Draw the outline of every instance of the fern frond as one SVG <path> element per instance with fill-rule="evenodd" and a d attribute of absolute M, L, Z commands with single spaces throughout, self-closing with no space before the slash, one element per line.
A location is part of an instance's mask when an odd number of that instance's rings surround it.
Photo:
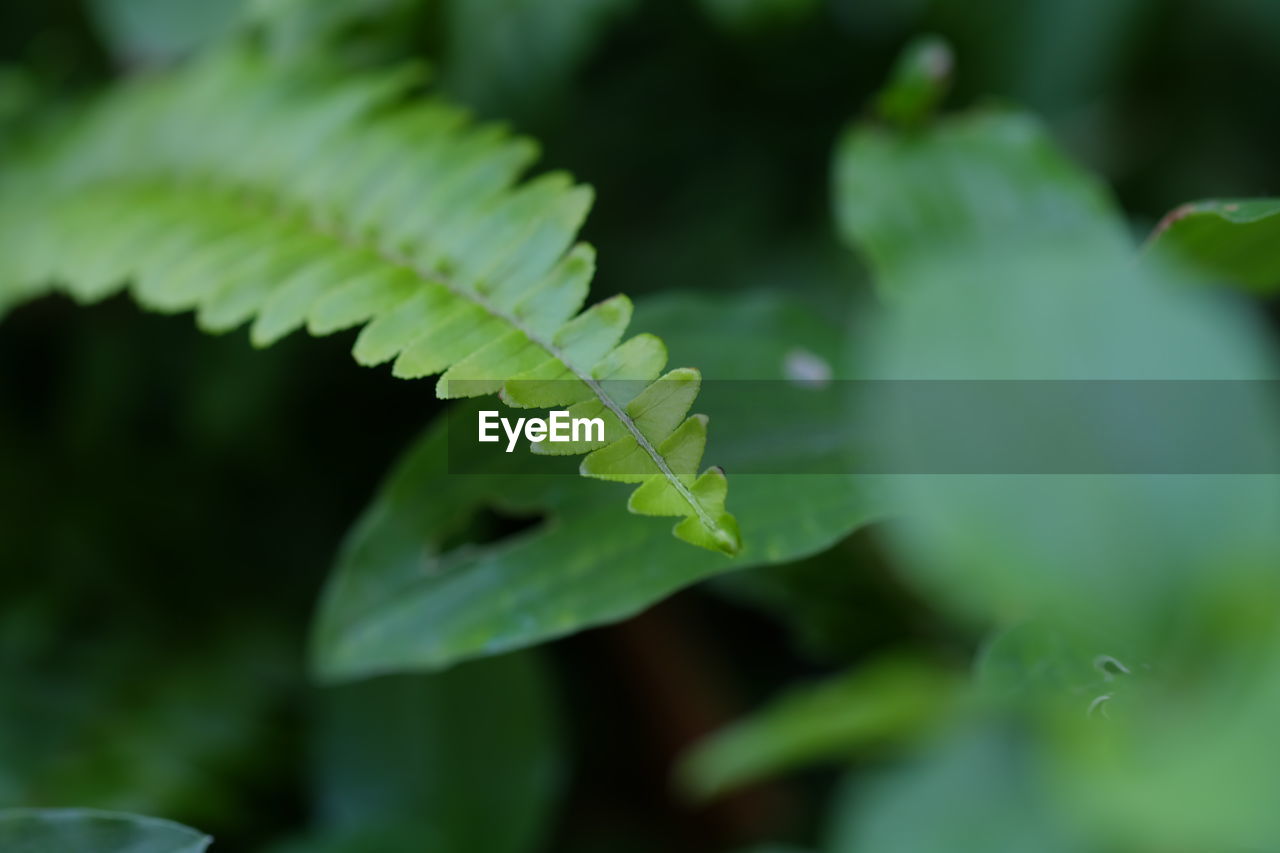
<path fill-rule="evenodd" d="M 436 390 L 441 398 L 498 392 L 509 405 L 594 410 L 607 417 L 606 442 L 569 448 L 584 453 L 582 475 L 638 483 L 628 505 L 634 513 L 679 517 L 674 534 L 694 544 L 734 554 L 740 546 L 736 523 L 724 506 L 727 480 L 717 467 L 697 474 L 706 437 L 705 417 L 687 415 L 698 387 L 698 372 L 684 368 L 661 376 L 667 357 L 660 340 L 645 334 L 622 341 L 631 316 L 631 303 L 621 295 L 582 310 L 594 269 L 593 250 L 574 240 L 591 203 L 591 191 L 558 172 L 521 180 L 537 153 L 534 144 L 494 126 L 476 126 L 460 109 L 429 97 L 410 95 L 418 76 L 396 72 L 339 81 L 283 71 L 246 51 L 232 49 L 163 77 L 129 83 L 106 96 L 60 138 L 0 178 L 0 307 L 58 288 L 87 303 L 128 287 L 142 306 L 164 312 L 194 311 L 200 327 L 217 333 L 251 322 L 251 340 L 263 347 L 304 326 L 315 336 L 362 325 L 353 353 L 362 365 L 392 362 L 395 375 L 408 378 L 442 374 Z"/>

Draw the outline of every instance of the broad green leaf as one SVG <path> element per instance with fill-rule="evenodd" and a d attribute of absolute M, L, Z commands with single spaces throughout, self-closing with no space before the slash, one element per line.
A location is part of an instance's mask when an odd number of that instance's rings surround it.
<path fill-rule="evenodd" d="M 540 850 L 563 782 L 560 733 L 546 671 L 530 652 L 472 662 L 443 674 L 392 676 L 317 691 L 317 718 L 313 741 L 315 841 L 298 844 L 298 849 L 338 849 L 392 851 L 455 850 L 471 853 L 523 853 Z"/>
<path fill-rule="evenodd" d="M 1280 200 L 1272 199 L 1201 200 L 1180 206 L 1166 216 L 1151 237 L 1147 250 L 1159 257 L 1173 257 L 1197 267 L 1209 277 L 1263 293 L 1274 293 L 1280 286 Z"/>
<path fill-rule="evenodd" d="M 0 848 L 7 853 L 203 853 L 212 841 L 210 837 L 187 827 L 165 820 L 122 813 L 84 809 L 0 809 Z"/>
<path fill-rule="evenodd" d="M 798 385 L 787 406 L 767 406 L 733 382 L 715 383 L 710 378 L 749 376 L 772 381 L 775 394 L 786 380 L 789 356 L 801 347 L 829 365 L 838 345 L 839 330 L 778 297 L 748 298 L 729 308 L 702 297 L 682 296 L 640 307 L 637 317 L 667 336 L 676 357 L 683 353 L 704 358 L 702 406 L 716 422 L 709 451 L 722 454 L 727 468 L 766 470 L 777 460 L 780 473 L 735 473 L 731 507 L 744 524 L 746 546 L 735 559 L 685 547 L 668 536 L 666 519 L 612 518 L 589 483 L 564 475 L 563 458 L 497 453 L 470 465 L 465 454 L 476 451 L 471 408 L 451 422 L 463 436 L 450 442 L 446 423 L 432 428 L 410 452 L 351 533 L 324 596 L 314 636 L 313 667 L 325 679 L 343 679 L 380 672 L 443 668 L 462 660 L 522 647 L 630 616 L 682 587 L 727 571 L 796 559 L 827 547 L 874 517 L 876 504 L 857 479 L 836 473 L 784 473 L 792 471 L 832 471 L 829 436 L 843 437 L 841 409 Z M 477 541 L 473 524 L 482 508 L 536 521 L 533 527 L 493 542 Z M 661 496 L 641 495 L 644 512 L 661 510 Z"/>
<path fill-rule="evenodd" d="M 682 760 L 678 774 L 683 789 L 699 798 L 713 797 L 754 781 L 812 763 L 848 760 L 861 751 L 918 737 L 951 710 L 954 688 L 953 678 L 935 668 L 904 660 L 880 661 L 826 681 L 796 689 L 773 702 L 768 707 L 698 743 Z"/>

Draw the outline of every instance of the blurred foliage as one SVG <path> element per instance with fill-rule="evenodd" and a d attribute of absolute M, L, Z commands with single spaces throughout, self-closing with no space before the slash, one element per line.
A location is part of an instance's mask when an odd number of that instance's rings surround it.
<path fill-rule="evenodd" d="M 682 786 L 695 798 L 713 797 L 756 780 L 817 761 L 844 761 L 864 750 L 919 738 L 923 732 L 949 713 L 954 688 L 948 675 L 915 661 L 881 660 L 862 666 L 833 680 L 794 690 L 751 717 L 701 742 L 687 755 L 679 769 Z"/>
<path fill-rule="evenodd" d="M 181 825 L 161 820 L 94 810 L 72 809 L 0 809 L 0 844 L 14 853 L 38 853 L 61 850 L 90 850 L 102 853 L 203 853 L 211 841 L 209 837 Z"/>
<path fill-rule="evenodd" d="M 550 681 L 541 662 L 530 653 L 494 658 L 438 676 L 390 676 L 318 693 L 312 762 L 317 825 L 302 840 L 281 846 L 281 851 L 394 851 L 420 848 L 505 853 L 540 847 L 563 784 L 562 745 Z"/>
<path fill-rule="evenodd" d="M 867 780 L 849 779 L 840 791 L 834 808 L 835 822 L 826 850 L 832 853 L 859 853 L 863 851 L 954 851 L 958 853 L 983 853 L 1032 849 L 1049 853 L 1069 853 L 1100 849 L 1087 845 L 1071 823 L 1053 812 L 1049 793 L 1033 767 L 1027 737 L 992 726 L 962 732 L 921 758 Z"/>
<path fill-rule="evenodd" d="M 700 0 L 707 14 L 714 23 L 729 33 L 743 35 L 763 34 L 777 28 L 797 25 L 814 15 L 820 7 L 818 0 Z"/>
<path fill-rule="evenodd" d="M 444 4 L 442 35 L 445 42 L 441 57 L 444 90 L 451 96 L 483 114 L 518 121 L 522 124 L 536 124 L 549 108 L 553 110 L 573 81 L 584 58 L 614 23 L 632 12 L 639 0 L 564 0 L 550 4 L 536 0 L 453 0 Z"/>
<path fill-rule="evenodd" d="M 955 60 L 947 43 L 936 37 L 923 37 L 905 47 L 887 83 L 876 99 L 876 112 L 883 120 L 900 127 L 917 127 L 927 120 L 945 97 L 950 84 Z M 858 192 L 848 193 L 856 197 Z"/>
<path fill-rule="evenodd" d="M 88 5 L 89 13 L 115 59 L 124 65 L 152 65 L 168 63 L 190 54 L 203 45 L 230 32 L 240 16 L 240 0 L 209 0 L 199 3 L 173 3 L 162 0 L 93 0 Z"/>
<path fill-rule="evenodd" d="M 350 337 L 251 351 L 241 333 L 211 339 L 115 300 L 82 312 L 52 297 L 15 310 L 0 331 L 0 807 L 0 850 L 174 853 L 212 849 L 293 853 L 740 851 L 1075 853 L 1274 849 L 1280 670 L 1275 476 L 899 477 L 866 482 L 830 475 L 734 475 L 734 465 L 830 465 L 820 433 L 845 413 L 802 395 L 744 414 L 740 394 L 702 394 L 751 549 L 733 560 L 675 544 L 664 520 L 627 518 L 598 485 L 549 473 L 460 477 L 441 469 L 450 413 L 420 387 L 349 363 Z M 1280 6 L 1268 0 L 702 0 L 252 0 L 245 3 L 61 0 L 0 9 L 0 157 L 25 134 L 33 110 L 56 122 L 88 93 L 240 38 L 342 74 L 424 60 L 453 100 L 537 135 L 548 160 L 595 186 L 598 202 L 584 233 L 601 254 L 594 296 L 637 295 L 637 326 L 666 337 L 674 359 L 717 379 L 793 379 L 796 362 L 846 377 L 1274 379 L 1271 318 L 1245 299 L 1276 287 L 1275 202 L 1249 199 L 1280 190 L 1280 113 L 1262 107 L 1280 82 Z M 1085 416 L 1040 431 L 1037 440 L 1121 448 L 1107 422 Z M 683 755 L 704 792 L 736 790 L 704 810 L 687 806 L 669 782 Z M 869 420 L 891 448 L 922 433 L 885 410 Z M 906 653 L 926 668 L 877 679 L 876 662 Z M 331 688 L 308 684 L 308 665 L 330 677 L 369 679 Z M 797 449 L 778 438 L 802 423 L 815 438 Z M 864 748 L 884 733 L 899 735 L 892 750 Z M 380 493 L 376 484 L 404 448 L 410 449 Z M 634 620 L 662 598 L 714 576 Z"/>

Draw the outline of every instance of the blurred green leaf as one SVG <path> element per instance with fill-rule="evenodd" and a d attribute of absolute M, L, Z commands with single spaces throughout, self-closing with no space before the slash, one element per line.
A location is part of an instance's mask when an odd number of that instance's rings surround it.
<path fill-rule="evenodd" d="M 212 841 L 210 837 L 179 824 L 155 818 L 112 812 L 83 809 L 0 809 L 0 848 L 7 853 L 202 853 Z"/>
<path fill-rule="evenodd" d="M 1090 636 L 1087 623 L 1068 633 L 1043 621 L 1026 621 L 998 631 L 984 644 L 975 663 L 975 682 L 980 691 L 998 703 L 1012 703 L 1044 710 L 1061 710 L 1080 719 L 1094 714 L 1110 716 L 1111 709 L 1124 702 L 1132 691 L 1148 682 L 1152 675 L 1152 667 L 1146 660 L 1098 636 Z"/>
<path fill-rule="evenodd" d="M 1034 616 L 1036 629 L 996 640 L 979 671 L 995 692 L 1060 693 L 1039 722 L 1050 736 L 1028 767 L 1032 780 L 996 790 L 990 802 L 965 805 L 956 786 L 963 775 L 996 777 L 999 769 L 945 770 L 909 782 L 888 804 L 871 799 L 850 832 L 847 849 L 1056 850 L 1057 832 L 1025 819 L 1046 809 L 1016 806 L 1019 786 L 1054 784 L 1055 808 L 1122 849 L 1271 847 L 1280 829 L 1259 791 L 1274 791 L 1276 766 L 1265 719 L 1274 716 L 1279 486 L 1270 464 L 1251 473 L 1135 474 L 907 475 L 886 478 L 888 499 L 902 521 L 890 528 L 893 551 L 937 599 L 983 621 L 1004 622 Z M 1274 454 L 1278 415 L 1270 390 L 1275 358 L 1260 323 L 1229 295 L 1199 287 L 1200 278 L 1166 257 L 1143 266 L 1118 234 L 1120 219 L 1088 201 L 1093 182 L 1044 150 L 1004 145 L 997 130 L 952 121 L 926 132 L 968 182 L 925 181 L 939 169 L 914 159 L 876 156 L 877 148 L 856 143 L 875 131 L 854 130 L 841 164 L 852 185 L 899 187 L 895 206 L 880 211 L 865 195 L 844 197 L 858 225 L 850 231 L 898 297 L 875 327 L 859 360 L 873 376 L 898 380 L 1087 380 L 1122 397 L 1134 389 L 1125 380 L 1204 380 L 1209 387 L 1241 388 L 1250 405 L 1239 412 L 1246 439 Z M 1013 413 L 1023 435 L 1052 454 L 1090 443 L 1123 464 L 1132 437 L 1147 446 L 1170 440 L 1173 428 L 1223 413 L 1180 410 L 1178 423 L 1136 423 L 1114 417 L 1116 399 L 1096 390 L 1091 404 L 1050 422 L 1022 410 Z M 898 454 L 931 436 L 882 410 L 870 413 L 877 429 Z M 959 802 L 969 815 L 959 827 L 921 819 L 931 800 Z M 963 162 L 984 163 L 998 150 L 1007 162 L 991 183 Z M 1123 685 L 1126 702 L 1100 721 L 1096 701 Z M 974 428 L 961 418 L 932 420 L 949 432 Z M 978 747 L 970 738 L 958 740 L 952 757 Z M 922 826 L 945 833 L 932 840 L 917 834 Z M 1230 739 L 1202 737 L 1205 731 L 1231 731 Z"/>
<path fill-rule="evenodd" d="M 962 251 L 969 257 L 1010 250 L 1031 238 L 1060 241 L 1095 238 L 1124 246 L 1128 241 L 1107 190 L 1100 182 L 1078 169 L 1059 153 L 1042 127 L 1031 117 L 1011 112 L 981 111 L 950 118 L 920 132 L 896 132 L 870 124 L 857 124 L 845 132 L 837 148 L 834 166 L 835 213 L 844 236 L 861 251 L 873 268 L 882 293 L 896 293 L 912 285 L 906 278 L 915 262 L 927 263 L 950 251 Z"/>
<path fill-rule="evenodd" d="M 1188 276 L 1162 265 L 1140 267 L 1098 183 L 1059 156 L 1033 121 L 1011 115 L 979 115 L 945 121 L 917 135 L 857 126 L 846 137 L 837 158 L 838 203 L 847 232 L 897 299 L 864 337 L 856 358 L 872 378 L 888 380 L 1095 380 L 1100 390 L 1111 380 L 1263 380 L 1273 376 L 1271 355 L 1253 319 L 1217 294 L 1194 288 Z M 1092 630 L 1125 648 L 1139 637 L 1170 643 L 1173 613 L 1190 606 L 1208 625 L 1219 611 L 1268 590 L 1280 540 L 1272 521 L 1280 511 L 1280 488 L 1273 476 L 1100 475 L 1088 469 L 1077 474 L 905 475 L 886 478 L 886 488 L 905 523 L 892 528 L 898 553 L 940 599 L 980 618 L 1019 618 L 1047 609 L 1059 617 L 1089 611 Z M 991 413 L 1020 425 L 1019 437 L 1042 448 L 1043 459 L 1085 443 L 1122 464 L 1136 425 L 1118 422 L 1099 389 L 1088 406 L 1061 420 L 1036 420 L 1033 412 Z M 916 447 L 937 440 L 938 431 L 908 410 L 879 405 L 865 417 L 883 442 L 890 470 L 909 471 Z M 974 406 L 945 421 L 947 430 L 978 435 L 989 427 Z M 1254 414 L 1272 415 L 1266 384 L 1241 385 Z M 1246 424 L 1251 436 L 1274 452 L 1274 431 L 1263 421 Z M 1174 633 L 1188 643 L 1195 630 L 1183 619 Z M 1138 432 L 1138 441 L 1156 442 L 1157 436 Z"/>
<path fill-rule="evenodd" d="M 861 750 L 918 737 L 951 710 L 955 686 L 951 676 L 933 667 L 906 660 L 882 660 L 833 679 L 795 689 L 750 717 L 701 741 L 682 759 L 678 772 L 682 788 L 692 796 L 707 799 L 757 780 L 815 762 L 846 760 Z"/>
<path fill-rule="evenodd" d="M 319 692 L 314 764 L 316 827 L 313 840 L 288 849 L 350 850 L 365 853 L 414 853 L 426 849 L 488 853 L 518 853 L 540 849 L 562 786 L 562 749 L 551 689 L 541 662 L 527 652 L 473 662 L 441 674 L 385 677 Z"/>
<path fill-rule="evenodd" d="M 1084 844 L 1070 824 L 1054 812 L 1047 783 L 1038 773 L 1023 737 L 994 727 L 961 731 L 913 761 L 867 782 L 851 776 L 836 801 L 833 833 L 826 849 L 829 853 L 920 853 L 936 851 L 955 853 L 1081 853 L 1094 849 Z"/>
<path fill-rule="evenodd" d="M 1256 596 L 1271 596 L 1280 544 L 1273 521 L 1280 509 L 1276 478 L 1249 474 L 1079 474 L 903 475 L 885 481 L 892 505 L 903 513 L 904 525 L 893 528 L 899 552 L 941 599 L 972 614 L 1002 619 L 1047 611 L 1074 631 L 1081 627 L 1071 614 L 1089 612 L 1089 628 L 1122 647 L 1141 641 L 1201 643 L 1192 637 Z M 879 377 L 896 379 L 1094 379 L 1093 398 L 1070 420 L 1044 423 L 1023 412 L 993 414 L 1028 421 L 1028 439 L 1046 450 L 1091 442 L 1122 464 L 1136 426 L 1108 418 L 1106 380 L 1250 380 L 1270 376 L 1267 354 L 1247 319 L 1179 282 L 1142 273 L 1127 256 L 1093 255 L 1089 246 L 1014 250 L 1001 263 L 985 264 L 953 256 L 914 283 L 927 287 L 882 326 L 875 357 Z M 888 408 L 875 414 L 873 423 L 908 471 L 914 443 L 930 439 L 902 419 L 911 415 L 909 407 L 900 414 Z M 1251 411 L 1267 415 L 1269 385 L 1239 385 Z M 1252 437 L 1265 444 L 1277 433 L 1263 420 L 1246 424 Z M 962 422 L 948 425 L 954 430 L 981 430 Z"/>
<path fill-rule="evenodd" d="M 940 38 L 928 36 L 916 39 L 902 53 L 887 85 L 876 98 L 876 109 L 879 116 L 894 124 L 906 127 L 914 127 L 929 118 L 945 96 L 950 85 L 954 62 L 954 57 L 948 44 Z"/>
<path fill-rule="evenodd" d="M 1087 722 L 1080 716 L 1057 721 L 1050 767 L 1062 799 L 1106 833 L 1119 849 L 1268 851 L 1280 845 L 1280 820 L 1274 797 L 1280 775 L 1280 745 L 1271 734 L 1280 712 L 1280 660 L 1275 637 L 1252 625 L 1239 638 L 1239 645 L 1212 656 L 1213 669 L 1197 672 L 1194 658 L 1175 660 L 1179 670 L 1149 681 L 1112 704 L 1106 720 Z"/>
<path fill-rule="evenodd" d="M 56 631 L 71 622 L 39 613 L 33 601 L 27 608 L 11 606 L 4 612 L 6 631 L 0 635 L 0 674 L 10 688 L 0 695 L 0 795 L 6 803 L 34 806 L 89 805 L 100 808 L 180 815 L 193 822 L 243 820 L 250 806 L 241 787 L 247 779 L 264 776 L 262 746 L 276 746 L 270 724 L 290 685 L 291 661 L 282 638 L 247 621 L 206 648 L 186 646 L 166 657 L 154 652 L 154 638 L 119 633 L 89 649 L 59 645 L 41 634 L 43 621 Z"/>
<path fill-rule="evenodd" d="M 841 435 L 839 407 L 830 407 L 823 396 L 798 394 L 794 405 L 760 408 L 750 394 L 705 382 L 699 409 L 718 419 L 710 445 L 733 479 L 730 508 L 741 519 L 748 543 L 736 559 L 686 547 L 669 536 L 667 520 L 609 516 L 597 493 L 547 465 L 564 461 L 521 454 L 485 456 L 485 468 L 467 468 L 463 455 L 477 448 L 469 438 L 450 444 L 446 425 L 437 425 L 414 447 L 352 532 L 325 593 L 314 638 L 313 665 L 323 678 L 336 679 L 407 669 L 437 669 L 465 659 L 530 645 L 631 615 L 684 586 L 725 571 L 795 559 L 821 550 L 866 522 L 876 513 L 872 498 L 856 478 L 834 474 L 733 474 L 735 468 L 781 460 L 792 470 L 804 470 L 795 453 L 827 453 L 821 444 L 795 440 L 796 434 Z M 726 307 L 705 298 L 684 296 L 640 308 L 636 321 L 666 336 L 675 360 L 698 355 L 705 375 L 784 379 L 789 356 L 798 346 L 811 347 L 815 358 L 832 359 L 838 331 L 776 296 L 748 300 Z M 543 519 L 533 528 L 492 542 L 477 542 L 471 526 L 482 508 L 496 509 L 508 517 Z M 736 407 L 742 416 L 716 414 Z"/>
<path fill-rule="evenodd" d="M 1179 207 L 1167 215 L 1150 239 L 1149 250 L 1158 256 L 1171 256 L 1196 266 L 1210 277 L 1264 293 L 1272 293 L 1280 288 L 1280 199 L 1238 199 L 1234 200 L 1210 200 L 1191 203 Z"/>
<path fill-rule="evenodd" d="M 174 61 L 231 32 L 240 15 L 244 0 L 106 0 L 90 0 L 88 7 L 101 33 L 117 60 L 131 64 L 154 64 Z"/>
<path fill-rule="evenodd" d="M 39 94 L 39 83 L 29 71 L 20 67 L 0 66 L 0 126 L 33 107 Z"/>

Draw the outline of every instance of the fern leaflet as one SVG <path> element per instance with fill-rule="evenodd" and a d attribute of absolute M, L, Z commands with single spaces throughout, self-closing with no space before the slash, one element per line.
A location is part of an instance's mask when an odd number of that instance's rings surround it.
<path fill-rule="evenodd" d="M 201 328 L 220 333 L 251 322 L 251 341 L 263 347 L 302 327 L 319 336 L 362 325 L 353 354 L 364 365 L 392 362 L 395 375 L 410 378 L 439 374 L 439 397 L 499 393 L 508 405 L 598 414 L 607 422 L 604 441 L 560 445 L 551 451 L 584 453 L 582 475 L 639 484 L 627 504 L 635 513 L 679 517 L 674 534 L 694 544 L 732 554 L 740 548 L 736 520 L 724 509 L 728 482 L 718 467 L 697 473 L 706 440 L 706 418 L 688 413 L 700 384 L 697 370 L 677 369 L 662 375 L 667 355 L 661 340 L 643 333 L 623 342 L 632 304 L 620 295 L 583 310 L 594 268 L 594 250 L 574 240 L 591 203 L 591 191 L 560 172 L 521 179 L 537 154 L 534 144 L 494 126 L 473 125 L 463 111 L 437 99 L 412 94 L 422 75 L 402 70 L 341 80 L 271 63 L 246 50 L 232 48 L 167 75 L 122 84 L 0 179 L 0 308 L 58 287 L 84 303 L 102 299 L 128 286 L 141 306 L 164 312 L 194 311 Z"/>

